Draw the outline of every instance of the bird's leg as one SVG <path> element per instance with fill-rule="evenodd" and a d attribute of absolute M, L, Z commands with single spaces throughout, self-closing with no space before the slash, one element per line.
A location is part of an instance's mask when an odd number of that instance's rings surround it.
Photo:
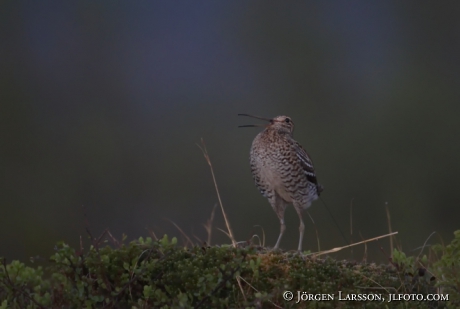
<path fill-rule="evenodd" d="M 304 230 L 305 226 L 303 220 L 302 211 L 303 213 L 303 208 L 296 205 L 294 205 L 295 208 L 300 220 L 299 233 L 299 238 L 298 251 L 301 252 L 302 250 L 302 245 L 304 233 Z"/>
<path fill-rule="evenodd" d="M 274 249 L 278 249 L 280 244 L 280 242 L 286 228 L 284 220 L 284 215 L 287 204 L 286 203 L 275 191 L 269 201 L 278 217 L 280 221 L 280 233 L 277 241 L 275 245 Z"/>
<path fill-rule="evenodd" d="M 280 233 L 277 241 L 274 247 L 274 249 L 278 249 L 279 247 L 280 242 L 286 228 L 284 221 L 284 218 L 281 218 L 280 221 Z"/>

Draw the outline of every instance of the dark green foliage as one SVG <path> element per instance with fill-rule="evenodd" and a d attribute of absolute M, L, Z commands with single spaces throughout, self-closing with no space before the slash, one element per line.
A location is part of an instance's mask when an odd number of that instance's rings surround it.
<path fill-rule="evenodd" d="M 56 252 L 51 258 L 51 265 L 44 269 L 40 267 L 33 268 L 16 261 L 0 266 L 0 308 L 195 308 L 318 308 L 386 308 L 441 308 L 445 303 L 416 302 L 339 301 L 338 291 L 342 291 L 342 297 L 352 294 L 381 294 L 384 298 L 390 293 L 436 293 L 436 280 L 430 279 L 414 265 L 414 261 L 397 251 L 392 266 L 337 261 L 331 258 L 315 259 L 292 253 L 273 252 L 258 248 L 236 248 L 224 246 L 184 248 L 176 245 L 176 239 L 169 240 L 166 235 L 160 241 L 141 238 L 126 245 L 115 242 L 115 249 L 107 245 L 101 246 L 96 242 L 86 252 L 78 252 L 63 243 L 58 244 Z M 297 304 L 298 291 L 314 294 L 334 294 L 334 300 L 325 301 L 319 300 L 302 301 Z M 290 302 L 283 300 L 284 291 L 293 291 L 294 299 Z M 451 267 L 450 259 L 438 267 Z M 458 284 L 458 279 L 449 279 L 453 283 Z"/>
<path fill-rule="evenodd" d="M 437 252 L 442 254 L 441 259 L 434 264 L 434 268 L 443 275 L 439 279 L 438 285 L 441 289 L 442 293 L 448 293 L 453 296 L 451 297 L 452 309 L 455 303 L 456 308 L 460 308 L 460 230 L 454 232 L 455 239 L 447 246 L 436 245 L 433 249 Z"/>

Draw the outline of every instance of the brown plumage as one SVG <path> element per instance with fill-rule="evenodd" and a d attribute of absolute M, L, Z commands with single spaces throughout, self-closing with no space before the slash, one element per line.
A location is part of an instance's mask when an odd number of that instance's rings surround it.
<path fill-rule="evenodd" d="M 298 252 L 302 250 L 302 243 L 304 231 L 304 224 L 302 216 L 302 212 L 309 207 L 313 201 L 317 199 L 323 188 L 318 184 L 314 168 L 311 160 L 309 156 L 299 143 L 293 139 L 294 124 L 289 116 L 278 116 L 272 119 L 268 119 L 244 114 L 239 115 L 252 117 L 269 121 L 269 125 L 261 132 L 257 135 L 253 141 L 250 153 L 250 162 L 252 174 L 256 185 L 264 197 L 266 197 L 276 213 L 280 221 L 280 233 L 274 249 L 278 248 L 285 229 L 284 214 L 286 208 L 288 204 L 292 203 L 297 212 L 300 219 Z M 255 126 L 257 125 L 248 125 L 241 127 Z"/>

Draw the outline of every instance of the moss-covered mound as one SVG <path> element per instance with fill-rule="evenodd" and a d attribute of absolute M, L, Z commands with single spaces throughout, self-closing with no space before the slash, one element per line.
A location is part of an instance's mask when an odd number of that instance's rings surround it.
<path fill-rule="evenodd" d="M 78 252 L 63 243 L 59 244 L 49 266 L 31 268 L 17 261 L 0 265 L 0 308 L 439 308 L 446 307 L 453 308 L 460 303 L 451 301 L 456 290 L 455 277 L 449 281 L 449 301 L 403 300 L 413 293 L 412 299 L 443 293 L 436 286 L 437 280 L 433 274 L 400 252 L 396 253 L 397 260 L 390 265 L 361 264 L 335 260 L 331 258 L 311 258 L 292 253 L 273 252 L 258 248 L 204 247 L 184 248 L 176 244 L 176 239 L 169 240 L 166 236 L 157 242 L 149 238 L 111 247 L 94 245 L 88 250 Z M 450 273 L 449 267 L 459 267 L 451 261 L 436 267 Z M 390 293 L 400 299 L 389 302 Z"/>

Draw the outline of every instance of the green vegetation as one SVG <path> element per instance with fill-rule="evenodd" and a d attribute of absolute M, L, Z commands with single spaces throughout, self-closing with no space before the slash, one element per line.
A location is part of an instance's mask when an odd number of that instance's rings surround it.
<path fill-rule="evenodd" d="M 460 229 L 454 232 L 455 237 L 454 240 L 446 246 L 437 245 L 432 249 L 443 256 L 434 264 L 434 270 L 438 275 L 439 281 L 438 285 L 441 289 L 441 293 L 446 293 L 451 295 L 450 302 L 456 304 L 456 308 L 460 308 Z"/>
<path fill-rule="evenodd" d="M 381 265 L 341 261 L 330 258 L 303 257 L 295 253 L 272 252 L 259 247 L 234 248 L 230 246 L 222 246 L 185 248 L 176 244 L 176 238 L 169 239 L 166 235 L 161 240 L 142 239 L 125 244 L 113 240 L 114 245 L 110 246 L 104 240 L 93 241 L 93 245 L 87 250 L 76 250 L 63 243 L 58 244 L 50 264 L 45 267 L 30 267 L 18 261 L 7 263 L 3 260 L 0 266 L 0 308 L 210 308 L 421 308 L 458 308 L 460 304 L 459 292 L 460 284 L 460 231 L 457 231 L 451 244 L 434 248 L 433 252 L 440 253 L 437 261 L 430 262 L 427 257 L 408 257 L 402 252 L 395 250 L 390 265 Z M 432 293 L 449 293 L 449 302 L 412 301 L 399 301 L 387 302 L 389 294 L 405 294 L 414 293 L 426 295 Z M 339 300 L 339 290 L 342 298 L 360 294 L 383 295 L 385 302 L 373 301 L 349 301 Z M 306 292 L 315 298 L 297 303 L 298 291 Z M 293 291 L 293 301 L 282 300 L 284 291 Z M 320 300 L 320 294 L 334 294 L 334 300 Z"/>

